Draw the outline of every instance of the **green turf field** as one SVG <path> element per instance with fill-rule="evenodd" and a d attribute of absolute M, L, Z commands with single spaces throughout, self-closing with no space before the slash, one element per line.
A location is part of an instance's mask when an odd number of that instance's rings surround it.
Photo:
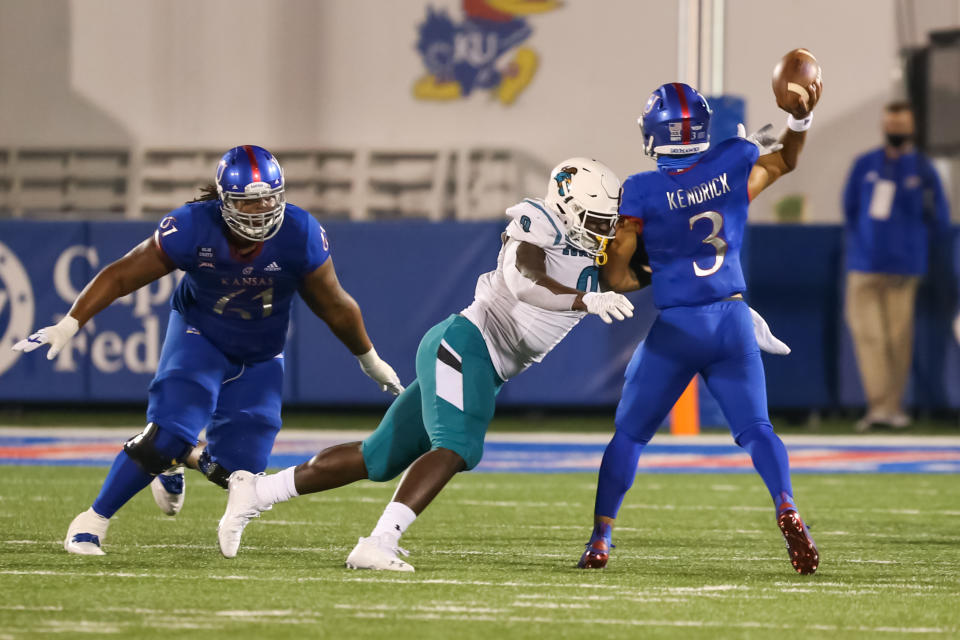
<path fill-rule="evenodd" d="M 762 485 L 754 475 L 640 475 L 624 506 L 609 568 L 588 573 L 573 568 L 588 534 L 595 482 L 594 474 L 538 475 L 464 474 L 457 478 L 403 538 L 416 574 L 352 572 L 342 562 L 359 535 L 367 535 L 395 486 L 364 483 L 278 505 L 248 527 L 238 559 L 226 561 L 218 553 L 214 528 L 226 502 L 224 492 L 193 474 L 188 475 L 187 505 L 177 518 L 162 516 L 144 491 L 115 517 L 105 545 L 107 557 L 78 557 L 65 554 L 60 544 L 70 519 L 90 502 L 106 472 L 104 468 L 0 467 L 0 637 L 105 637 L 304 638 L 640 638 L 768 638 L 788 633 L 815 638 L 959 637 L 960 628 L 960 477 L 953 475 L 800 475 L 795 491 L 821 550 L 822 565 L 814 577 L 793 574 Z"/>
<path fill-rule="evenodd" d="M 56 408 L 50 409 L 38 406 L 14 407 L 0 407 L 0 426 L 71 426 L 102 427 L 125 426 L 139 432 L 145 422 L 145 408 L 76 407 L 71 409 Z M 586 412 L 568 411 L 500 411 L 489 427 L 490 432 L 515 432 L 548 430 L 552 432 L 600 432 L 613 434 L 613 407 Z M 283 412 L 284 427 L 288 429 L 338 429 L 370 431 L 375 429 L 383 415 L 383 410 L 341 411 L 327 410 L 290 409 Z M 811 434 L 816 435 L 854 435 L 854 424 L 860 414 L 853 413 L 845 417 L 832 414 L 822 418 L 816 413 L 800 417 L 772 415 L 772 421 L 777 432 L 783 435 Z M 878 434 L 911 436 L 919 435 L 960 435 L 960 424 L 956 417 L 935 419 L 921 416 L 906 430 L 877 429 Z M 705 427 L 705 433 L 727 433 L 726 427 L 714 428 Z"/>

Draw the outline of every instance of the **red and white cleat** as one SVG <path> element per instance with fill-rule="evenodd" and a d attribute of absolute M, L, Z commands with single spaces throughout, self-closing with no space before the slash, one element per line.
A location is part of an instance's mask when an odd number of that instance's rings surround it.
<path fill-rule="evenodd" d="M 815 573 L 819 565 L 819 553 L 806 525 L 795 510 L 788 510 L 778 516 L 777 523 L 784 537 L 790 561 L 796 571 L 803 575 L 809 575 Z"/>
<path fill-rule="evenodd" d="M 586 545 L 586 549 L 579 560 L 577 567 L 583 569 L 601 569 L 605 567 L 609 558 L 609 549 L 613 546 L 604 538 L 591 539 Z"/>

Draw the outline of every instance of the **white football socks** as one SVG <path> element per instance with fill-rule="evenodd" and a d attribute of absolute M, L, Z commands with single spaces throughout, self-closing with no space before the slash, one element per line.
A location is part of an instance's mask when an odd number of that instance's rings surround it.
<path fill-rule="evenodd" d="M 299 495 L 295 487 L 294 476 L 295 467 L 291 466 L 277 473 L 258 477 L 255 486 L 258 502 L 265 507 L 288 500 Z"/>
<path fill-rule="evenodd" d="M 371 533 L 371 537 L 386 535 L 395 540 L 399 540 L 400 537 L 413 522 L 417 516 L 408 506 L 402 503 L 394 501 L 389 503 L 385 509 L 376 526 Z"/>

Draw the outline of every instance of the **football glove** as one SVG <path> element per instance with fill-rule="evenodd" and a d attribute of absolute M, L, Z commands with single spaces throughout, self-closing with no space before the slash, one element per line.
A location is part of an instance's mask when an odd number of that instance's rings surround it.
<path fill-rule="evenodd" d="M 368 352 L 357 357 L 362 371 L 369 377 L 379 384 L 382 391 L 389 392 L 395 396 L 402 392 L 404 388 L 393 368 L 379 357 L 375 349 L 371 348 Z"/>
<path fill-rule="evenodd" d="M 774 132 L 773 125 L 769 123 L 749 135 L 746 135 L 746 129 L 741 122 L 737 127 L 737 136 L 744 138 L 758 147 L 761 156 L 779 151 L 783 146 Z"/>
<path fill-rule="evenodd" d="M 53 360 L 79 330 L 79 324 L 77 320 L 68 314 L 59 322 L 55 325 L 42 328 L 25 339 L 19 341 L 12 347 L 14 351 L 30 352 L 45 344 L 51 344 L 47 354 L 47 360 Z"/>
<path fill-rule="evenodd" d="M 633 305 L 624 295 L 611 291 L 599 293 L 593 292 L 585 293 L 582 299 L 588 313 L 598 315 L 606 324 L 611 324 L 614 319 L 621 321 L 633 316 Z"/>
<path fill-rule="evenodd" d="M 752 317 L 755 335 L 759 348 L 763 351 L 776 355 L 786 355 L 791 353 L 791 348 L 773 335 L 767 323 L 759 313 L 752 308 L 749 308 Z"/>

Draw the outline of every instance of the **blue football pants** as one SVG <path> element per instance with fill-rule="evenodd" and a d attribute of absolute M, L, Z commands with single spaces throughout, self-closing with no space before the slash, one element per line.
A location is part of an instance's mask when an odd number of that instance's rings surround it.
<path fill-rule="evenodd" d="M 776 503 L 792 502 L 792 493 L 786 449 L 773 431 L 768 414 L 764 371 L 748 307 L 744 301 L 730 300 L 697 307 L 675 307 L 662 310 L 644 342 L 638 346 L 625 372 L 625 381 L 615 420 L 616 432 L 605 452 L 599 473 L 596 514 L 615 518 L 626 492 L 633 484 L 640 452 L 653 436 L 693 377 L 699 373 L 719 404 L 737 444 L 747 451 Z"/>
<path fill-rule="evenodd" d="M 157 372 L 149 387 L 147 420 L 159 426 L 155 445 L 158 451 L 171 459 L 181 457 L 197 443 L 200 432 L 206 427 L 207 448 L 212 460 L 230 471 L 243 470 L 258 473 L 264 470 L 281 424 L 281 408 L 284 366 L 282 354 L 267 361 L 250 364 L 241 363 L 226 356 L 194 328 L 187 325 L 180 313 L 172 310 Z M 122 450 L 115 460 L 93 507 L 98 514 L 109 517 L 150 482 L 153 477 L 141 470 Z"/>

